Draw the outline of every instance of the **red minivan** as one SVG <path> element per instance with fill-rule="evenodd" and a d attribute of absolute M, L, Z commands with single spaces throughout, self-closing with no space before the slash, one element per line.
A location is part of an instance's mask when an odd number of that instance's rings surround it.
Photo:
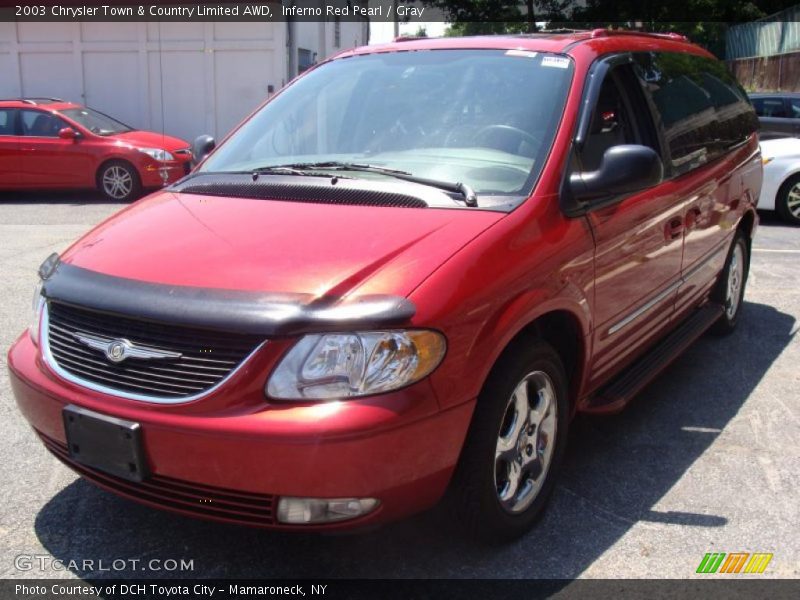
<path fill-rule="evenodd" d="M 19 407 L 47 448 L 74 470 L 103 488 L 154 507 L 227 522 L 300 531 L 361 527 L 408 515 L 444 501 L 478 539 L 508 540 L 529 530 L 553 491 L 574 414 L 616 412 L 704 331 L 730 332 L 740 316 L 762 174 L 753 108 L 724 65 L 683 37 L 600 30 L 565 34 L 413 40 L 347 51 L 311 69 L 262 106 L 182 181 L 119 212 L 40 268 L 33 323 L 10 350 L 8 364 Z"/>

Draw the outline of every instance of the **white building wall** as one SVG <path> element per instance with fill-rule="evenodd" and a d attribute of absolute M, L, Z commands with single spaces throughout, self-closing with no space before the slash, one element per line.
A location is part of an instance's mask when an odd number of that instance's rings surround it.
<path fill-rule="evenodd" d="M 294 53 L 295 67 L 298 47 L 316 52 L 318 61 L 342 49 L 366 43 L 367 28 L 364 23 L 340 22 L 341 40 L 339 49 L 334 46 L 334 21 L 326 22 L 294 22 L 293 48 L 287 48 L 287 23 L 256 22 L 218 23 L 66 23 L 0 22 L 0 98 L 51 96 L 82 103 L 107 113 L 137 128 L 161 131 L 190 141 L 202 133 L 210 133 L 219 139 L 266 98 L 270 89 L 276 91 L 295 74 L 288 71 L 287 50 Z"/>
<path fill-rule="evenodd" d="M 286 78 L 284 25 L 279 23 L 22 23 L 0 23 L 0 97 L 51 96 L 86 104 L 138 128 L 160 131 L 189 140 L 205 132 L 221 137 L 266 97 L 270 86 L 277 90 Z"/>

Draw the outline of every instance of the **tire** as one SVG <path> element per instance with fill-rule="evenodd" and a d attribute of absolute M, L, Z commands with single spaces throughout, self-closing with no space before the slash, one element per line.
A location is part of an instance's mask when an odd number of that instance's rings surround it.
<path fill-rule="evenodd" d="M 500 543 L 514 540 L 529 531 L 542 514 L 553 491 L 557 474 L 563 461 L 569 418 L 568 386 L 564 367 L 559 356 L 552 347 L 540 340 L 516 344 L 507 351 L 493 370 L 479 396 L 466 441 L 447 495 L 447 504 L 460 526 L 471 538 L 490 543 Z M 520 483 L 512 494 L 512 480 L 518 472 Z M 523 407 L 527 408 L 524 423 L 518 419 Z M 538 427 L 529 425 L 531 420 L 538 420 Z M 519 394 L 527 390 L 527 402 Z"/>
<path fill-rule="evenodd" d="M 741 231 L 737 231 L 727 257 L 725 265 L 712 296 L 713 300 L 721 304 L 724 308 L 724 313 L 720 318 L 711 328 L 711 332 L 720 335 L 727 335 L 733 332 L 741 314 L 746 283 L 749 270 L 749 245 L 745 236 Z"/>
<path fill-rule="evenodd" d="M 142 195 L 141 181 L 137 171 L 131 164 L 124 161 L 110 161 L 102 166 L 97 175 L 97 188 L 109 200 L 115 202 L 128 202 L 136 199 Z"/>
<path fill-rule="evenodd" d="M 796 175 L 786 180 L 780 188 L 776 197 L 776 210 L 781 218 L 786 222 L 793 225 L 800 225 L 800 175 Z"/>

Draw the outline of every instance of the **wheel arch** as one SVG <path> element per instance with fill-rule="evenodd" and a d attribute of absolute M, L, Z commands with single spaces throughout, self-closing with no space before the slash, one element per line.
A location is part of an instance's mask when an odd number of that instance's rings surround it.
<path fill-rule="evenodd" d="M 111 156 L 109 157 L 105 157 L 100 162 L 95 171 L 95 181 L 96 185 L 100 186 L 100 177 L 103 170 L 111 163 L 124 163 L 130 166 L 132 170 L 141 182 L 141 174 L 136 164 L 132 161 L 122 156 Z"/>
<path fill-rule="evenodd" d="M 527 344 L 534 340 L 541 340 L 551 345 L 559 355 L 564 365 L 569 386 L 569 399 L 572 413 L 576 409 L 583 385 L 588 366 L 589 348 L 589 333 L 585 321 L 576 310 L 564 307 L 547 309 L 533 316 L 521 325 L 505 344 L 494 359 L 483 381 L 484 386 L 492 373 L 502 362 L 505 357 L 521 345 Z"/>
<path fill-rule="evenodd" d="M 757 222 L 757 218 L 754 210 L 747 210 L 743 215 L 739 221 L 737 228 L 739 230 L 745 235 L 749 245 L 752 240 Z"/>

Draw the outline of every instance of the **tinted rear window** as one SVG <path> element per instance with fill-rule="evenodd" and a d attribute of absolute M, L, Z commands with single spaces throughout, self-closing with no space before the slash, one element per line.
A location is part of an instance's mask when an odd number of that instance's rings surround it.
<path fill-rule="evenodd" d="M 757 128 L 756 116 L 744 91 L 723 63 L 708 58 L 685 54 L 669 53 L 637 53 L 635 57 L 637 70 L 657 112 L 663 133 L 668 145 L 673 174 L 684 173 L 719 156 L 748 138 Z"/>

